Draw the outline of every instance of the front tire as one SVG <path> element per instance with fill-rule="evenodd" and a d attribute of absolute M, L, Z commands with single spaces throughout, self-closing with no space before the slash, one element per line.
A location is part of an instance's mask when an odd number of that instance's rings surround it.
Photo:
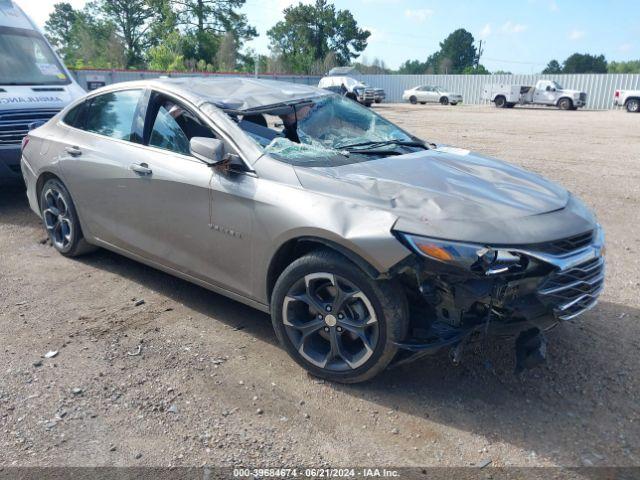
<path fill-rule="evenodd" d="M 634 98 L 627 100 L 626 104 L 625 105 L 627 112 L 632 113 L 636 113 L 640 112 L 640 99 Z"/>
<path fill-rule="evenodd" d="M 571 99 L 567 98 L 561 98 L 558 103 L 558 107 L 562 110 L 572 110 L 573 108 L 573 103 Z"/>
<path fill-rule="evenodd" d="M 288 266 L 277 280 L 271 299 L 272 323 L 278 339 L 288 353 L 296 362 L 315 376 L 340 383 L 355 383 L 369 380 L 384 370 L 398 352 L 395 343 L 404 338 L 408 329 L 408 302 L 402 290 L 395 282 L 373 280 L 354 264 L 344 257 L 330 250 L 319 250 L 301 257 Z"/>
<path fill-rule="evenodd" d="M 93 251 L 95 247 L 86 242 L 83 235 L 76 210 L 70 194 L 62 182 L 57 179 L 49 179 L 44 185 L 40 193 L 40 208 L 45 229 L 52 244 L 57 251 L 66 257 L 75 257 Z"/>

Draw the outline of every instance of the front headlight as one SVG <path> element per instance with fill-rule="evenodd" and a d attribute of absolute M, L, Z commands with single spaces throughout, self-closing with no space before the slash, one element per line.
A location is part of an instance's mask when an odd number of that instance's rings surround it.
<path fill-rule="evenodd" d="M 399 233 L 405 242 L 418 254 L 432 260 L 460 268 L 482 275 L 492 275 L 517 271 L 526 267 L 526 259 L 520 254 L 504 249 L 496 249 L 483 245 L 427 238 L 404 233 Z"/>

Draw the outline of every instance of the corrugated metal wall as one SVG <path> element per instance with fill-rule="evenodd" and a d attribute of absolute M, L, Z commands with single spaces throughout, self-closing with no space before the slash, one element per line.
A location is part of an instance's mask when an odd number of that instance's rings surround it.
<path fill-rule="evenodd" d="M 463 95 L 465 104 L 482 104 L 481 94 L 484 85 L 490 83 L 506 83 L 532 85 L 540 79 L 548 79 L 555 80 L 565 88 L 587 91 L 587 109 L 613 109 L 613 96 L 616 89 L 640 89 L 640 74 L 562 74 L 560 75 L 360 75 L 356 77 L 373 86 L 383 88 L 387 96 L 387 102 L 401 102 L 403 90 L 420 85 L 440 85 Z M 75 70 L 74 74 L 81 85 L 87 89 L 87 81 L 98 77 L 103 78 L 106 84 L 135 80 L 154 78 L 161 76 L 177 77 L 184 76 L 226 76 L 230 74 L 174 73 L 167 74 L 159 72 L 108 70 Z M 317 85 L 320 76 L 270 75 L 259 75 L 259 78 L 271 79 L 311 85 Z"/>
<path fill-rule="evenodd" d="M 195 73 L 181 72 L 168 73 L 149 71 L 125 70 L 84 70 L 71 70 L 72 73 L 83 88 L 87 89 L 87 81 L 94 81 L 98 78 L 103 79 L 107 85 L 120 82 L 139 80 L 157 78 L 161 76 L 166 77 L 220 77 L 239 76 L 252 77 L 255 75 L 245 74 L 211 73 L 203 73 L 199 72 Z M 317 86 L 321 76 L 287 75 L 283 75 L 269 74 L 267 75 L 259 75 L 258 78 L 277 80 Z"/>
<path fill-rule="evenodd" d="M 420 85 L 438 85 L 452 90 L 463 95 L 464 103 L 471 104 L 480 104 L 485 103 L 481 98 L 483 86 L 490 83 L 496 83 L 534 85 L 539 79 L 548 79 L 557 81 L 565 88 L 583 91 L 587 92 L 587 108 L 594 109 L 608 109 L 613 108 L 613 96 L 616 89 L 640 89 L 640 74 L 564 74 L 560 75 L 363 75 L 357 76 L 360 80 L 370 85 L 384 89 L 387 96 L 387 101 L 400 102 L 404 90 Z"/>

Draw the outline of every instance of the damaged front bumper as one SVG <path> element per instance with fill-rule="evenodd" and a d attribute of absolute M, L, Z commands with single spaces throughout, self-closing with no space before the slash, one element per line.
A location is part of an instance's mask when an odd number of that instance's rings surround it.
<path fill-rule="evenodd" d="M 604 286 L 605 265 L 604 254 L 604 234 L 599 226 L 594 230 L 560 240 L 534 245 L 492 247 L 472 246 L 471 252 L 465 252 L 466 245 L 451 243 L 435 240 L 421 243 L 408 236 L 402 237 L 403 241 L 418 254 L 399 267 L 397 272 L 411 301 L 411 331 L 409 337 L 396 344 L 402 350 L 396 360 L 397 365 L 450 348 L 453 360 L 458 361 L 463 346 L 472 341 L 484 337 L 516 338 L 517 369 L 527 368 L 544 360 L 546 345 L 542 332 L 551 329 L 561 321 L 572 319 L 595 306 Z"/>

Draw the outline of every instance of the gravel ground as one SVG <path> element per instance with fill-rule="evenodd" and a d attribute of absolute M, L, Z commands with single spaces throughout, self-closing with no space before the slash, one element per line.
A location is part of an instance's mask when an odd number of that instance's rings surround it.
<path fill-rule="evenodd" d="M 548 364 L 515 377 L 512 345 L 480 345 L 465 353 L 462 365 L 455 367 L 442 355 L 388 371 L 370 383 L 352 386 L 335 385 L 309 377 L 278 347 L 267 315 L 104 250 L 74 261 L 60 256 L 48 245 L 36 216 L 29 211 L 23 192 L 0 192 L 0 466 L 60 466 L 113 465 L 121 466 L 238 465 L 259 466 L 308 465 L 468 466 L 485 464 L 531 466 L 640 465 L 640 261 L 640 116 L 621 112 L 564 112 L 544 109 L 381 105 L 375 109 L 423 138 L 468 148 L 506 159 L 561 182 L 595 209 L 608 235 L 607 286 L 598 308 L 550 332 Z"/>

